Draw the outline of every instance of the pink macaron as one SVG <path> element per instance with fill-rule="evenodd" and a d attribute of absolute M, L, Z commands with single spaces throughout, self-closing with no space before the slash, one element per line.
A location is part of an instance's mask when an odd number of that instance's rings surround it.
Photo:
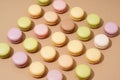
<path fill-rule="evenodd" d="M 104 27 L 104 32 L 105 32 L 107 36 L 112 37 L 116 36 L 118 33 L 119 29 L 117 24 L 113 22 L 107 22 Z"/>
<path fill-rule="evenodd" d="M 47 80 L 63 80 L 63 76 L 61 72 L 57 70 L 52 70 L 48 72 L 47 76 Z"/>
<path fill-rule="evenodd" d="M 37 38 L 42 38 L 40 39 L 45 38 L 49 35 L 49 29 L 47 25 L 43 24 L 39 24 L 34 27 L 34 32 Z"/>
<path fill-rule="evenodd" d="M 54 0 L 52 6 L 55 11 L 55 12 L 60 13 L 65 13 L 63 12 L 67 11 L 67 5 L 64 0 Z"/>
<path fill-rule="evenodd" d="M 22 31 L 17 28 L 11 28 L 8 32 L 7 34 L 8 40 L 12 42 L 13 43 L 18 43 L 22 41 L 23 35 Z"/>
<path fill-rule="evenodd" d="M 14 64 L 18 67 L 23 67 L 27 66 L 28 62 L 28 57 L 26 53 L 22 52 L 15 52 L 12 57 L 12 60 Z"/>

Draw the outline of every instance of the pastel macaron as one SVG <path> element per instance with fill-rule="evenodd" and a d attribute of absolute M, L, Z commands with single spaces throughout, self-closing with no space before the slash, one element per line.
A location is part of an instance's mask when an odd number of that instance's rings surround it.
<path fill-rule="evenodd" d="M 9 45 L 6 43 L 0 43 L 0 58 L 4 58 L 2 59 L 7 58 L 9 57 L 11 53 L 11 49 Z"/>
<path fill-rule="evenodd" d="M 119 30 L 119 28 L 117 24 L 113 22 L 107 22 L 104 26 L 104 32 L 105 32 L 107 36 L 112 37 L 116 36 L 118 34 Z"/>
<path fill-rule="evenodd" d="M 28 57 L 26 53 L 22 52 L 15 52 L 12 57 L 12 60 L 14 64 L 18 67 L 24 67 L 28 65 Z"/>
<path fill-rule="evenodd" d="M 52 6 L 55 11 L 55 12 L 60 13 L 65 13 L 63 12 L 67 11 L 67 5 L 64 0 L 54 0 L 52 4 Z"/>
<path fill-rule="evenodd" d="M 43 12 L 42 8 L 38 5 L 36 4 L 32 4 L 34 5 L 30 5 L 28 8 L 28 13 L 31 18 L 38 18 L 42 16 Z"/>
<path fill-rule="evenodd" d="M 37 51 L 39 46 L 38 41 L 36 39 L 32 38 L 26 38 L 23 42 L 23 48 L 27 51 L 32 53 Z"/>
<path fill-rule="evenodd" d="M 58 59 L 58 64 L 62 70 L 71 70 L 72 69 L 74 65 L 73 66 L 74 62 L 71 56 L 67 55 L 61 55 Z"/>
<path fill-rule="evenodd" d="M 42 47 L 40 51 L 40 54 L 43 59 L 44 60 L 48 62 L 53 61 L 56 59 L 56 54 L 57 56 L 56 50 L 51 46 L 44 46 L 46 47 Z"/>
<path fill-rule="evenodd" d="M 99 63 L 101 61 L 102 55 L 100 51 L 98 49 L 94 48 L 91 48 L 87 50 L 85 54 L 86 58 L 89 63 L 94 64 Z"/>
<path fill-rule="evenodd" d="M 52 40 L 53 45 L 60 47 L 65 45 L 67 43 L 67 39 L 64 33 L 62 32 L 54 32 L 51 37 L 51 42 Z"/>
<path fill-rule="evenodd" d="M 61 29 L 64 33 L 69 33 L 67 34 L 74 32 L 75 28 L 75 24 L 72 20 L 66 19 L 64 20 L 62 20 L 61 23 L 60 27 Z"/>
<path fill-rule="evenodd" d="M 25 31 L 27 31 L 31 29 L 32 25 L 32 21 L 27 17 L 22 17 L 18 19 L 17 24 L 20 29 L 20 30 Z"/>
<path fill-rule="evenodd" d="M 50 70 L 47 75 L 47 80 L 63 80 L 63 76 L 61 72 L 57 70 Z"/>
<path fill-rule="evenodd" d="M 13 43 L 18 43 L 22 41 L 23 39 L 23 35 L 22 31 L 17 28 L 12 28 L 8 31 L 7 36 L 8 40 Z"/>
<path fill-rule="evenodd" d="M 80 40 L 85 41 L 89 40 L 91 37 L 91 31 L 88 27 L 84 26 L 79 26 L 77 30 L 77 35 Z"/>
<path fill-rule="evenodd" d="M 84 14 L 85 14 L 83 9 L 79 7 L 73 7 L 72 9 L 71 7 L 70 14 L 70 18 L 71 16 L 72 20 L 77 21 L 79 21 L 83 19 L 84 18 Z"/>
<path fill-rule="evenodd" d="M 44 76 L 46 72 L 46 68 L 44 64 L 38 61 L 35 61 L 31 63 L 29 67 L 29 71 L 32 76 L 36 78 L 40 78 Z"/>
<path fill-rule="evenodd" d="M 70 54 L 74 56 L 78 56 L 82 54 L 84 49 L 84 47 L 81 41 L 77 40 L 73 40 L 69 41 L 69 43 L 67 45 L 67 49 L 69 53 Z"/>
<path fill-rule="evenodd" d="M 80 80 L 86 80 L 90 77 L 92 72 L 90 67 L 88 65 L 84 64 L 80 64 L 78 65 L 77 65 L 75 69 L 75 73 Z"/>
<path fill-rule="evenodd" d="M 50 4 L 51 0 L 37 0 L 38 4 L 41 6 L 46 6 Z"/>
<path fill-rule="evenodd" d="M 45 13 L 44 16 L 44 17 L 46 24 L 51 25 L 55 25 L 59 22 L 59 18 L 57 14 L 56 13 L 52 11 L 49 11 Z"/>
<path fill-rule="evenodd" d="M 49 29 L 47 25 L 45 24 L 37 24 L 34 28 L 34 34 L 35 34 L 37 38 L 44 38 L 48 37 L 49 33 Z"/>
<path fill-rule="evenodd" d="M 100 25 L 101 20 L 99 16 L 96 14 L 92 13 L 88 15 L 86 20 L 90 28 L 98 28 Z"/>
<path fill-rule="evenodd" d="M 110 44 L 110 40 L 109 39 L 106 35 L 102 34 L 99 34 L 95 36 L 94 39 L 94 43 L 95 47 L 97 47 L 99 49 L 104 49 L 108 48 L 109 44 Z"/>

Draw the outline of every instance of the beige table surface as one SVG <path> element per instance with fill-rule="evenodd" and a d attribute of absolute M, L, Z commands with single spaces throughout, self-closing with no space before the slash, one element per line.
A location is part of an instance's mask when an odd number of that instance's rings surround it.
<path fill-rule="evenodd" d="M 92 65 L 87 62 L 86 61 L 85 56 L 84 54 L 80 56 L 76 57 L 73 57 L 77 65 L 82 63 L 87 64 L 92 68 L 93 72 L 93 73 L 90 79 L 88 80 L 119 80 L 120 78 L 120 35 L 117 36 L 113 38 L 110 38 L 111 42 L 111 44 L 109 48 L 105 50 L 99 50 L 101 51 L 103 55 L 103 59 L 99 64 L 93 65 Z M 0 3 L 0 42 L 5 42 L 9 44 L 13 48 L 14 52 L 19 51 L 24 51 L 23 46 L 22 48 L 22 43 L 18 44 L 13 44 L 8 41 L 6 36 L 9 29 L 13 27 L 17 27 L 16 20 L 17 22 L 17 19 L 23 16 L 28 16 L 27 11 L 27 9 L 30 5 L 35 4 L 36 4 L 36 1 L 34 0 L 1 0 Z M 120 0 L 65 0 L 69 7 L 69 9 L 75 6 L 78 6 L 82 8 L 86 11 L 87 14 L 91 13 L 95 13 L 99 15 L 102 19 L 103 20 L 103 24 L 100 28 L 96 29 L 91 29 L 94 35 L 94 36 L 100 33 L 104 33 L 103 30 L 103 26 L 105 22 L 111 21 L 116 22 L 119 26 L 120 24 Z M 12 62 L 11 57 L 7 59 L 0 59 L 0 80 L 46 80 L 46 76 L 42 78 L 37 79 L 32 77 L 29 73 L 28 70 L 28 66 L 25 68 L 17 68 Z M 74 72 L 74 69 L 70 71 L 63 71 L 60 69 L 58 67 L 57 61 L 50 63 L 45 62 L 40 58 L 39 51 L 36 53 L 32 54 L 28 53 L 25 51 L 29 56 L 31 58 L 31 62 L 35 61 L 39 61 L 43 63 L 47 66 L 48 70 L 57 69 L 61 71 L 64 75 L 66 79 L 67 80 L 78 80 Z M 36 39 L 40 42 L 41 46 L 52 45 L 50 39 L 50 35 L 48 38 L 44 39 Z M 58 51 L 59 55 L 68 54 L 66 48 L 66 46 L 59 48 L 55 47 L 56 50 Z M 93 37 L 92 39 L 86 42 L 83 42 L 84 46 L 85 44 L 86 49 L 93 47 L 94 47 L 93 41 Z M 52 33 L 56 31 L 60 31 L 59 24 L 55 26 L 49 26 L 49 29 L 50 27 Z M 78 39 L 75 32 L 74 34 L 66 34 L 69 40 Z M 42 17 L 38 19 L 33 19 L 31 20 L 35 23 L 34 24 L 44 23 L 43 17 Z M 69 18 L 69 10 L 64 14 L 59 14 L 59 15 L 61 19 Z M 29 31 L 24 33 L 26 37 L 35 37 L 32 30 Z M 49 6 L 43 7 L 44 11 L 53 11 L 52 7 L 50 4 Z M 75 23 L 79 26 L 80 25 L 87 25 L 84 19 L 83 21 L 77 22 Z"/>

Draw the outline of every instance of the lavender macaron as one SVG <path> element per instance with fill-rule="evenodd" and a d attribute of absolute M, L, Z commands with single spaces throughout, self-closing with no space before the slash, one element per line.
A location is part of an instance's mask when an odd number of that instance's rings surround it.
<path fill-rule="evenodd" d="M 104 32 L 105 32 L 107 36 L 112 37 L 116 36 L 118 33 L 119 29 L 117 24 L 113 22 L 107 22 L 104 27 Z"/>
<path fill-rule="evenodd" d="M 23 37 L 22 31 L 17 28 L 12 28 L 8 31 L 7 36 L 9 41 L 13 43 L 20 43 L 22 41 L 22 37 Z"/>
<path fill-rule="evenodd" d="M 13 62 L 16 66 L 22 68 L 20 67 L 24 67 L 27 66 L 28 62 L 28 57 L 26 53 L 22 52 L 15 52 L 12 57 L 12 60 Z"/>

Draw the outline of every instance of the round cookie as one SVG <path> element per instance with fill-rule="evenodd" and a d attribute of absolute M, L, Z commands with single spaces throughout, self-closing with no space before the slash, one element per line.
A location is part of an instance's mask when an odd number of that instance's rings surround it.
<path fill-rule="evenodd" d="M 100 51 L 98 49 L 94 48 L 91 48 L 87 50 L 85 54 L 86 58 L 87 59 L 89 63 L 94 64 L 98 63 L 99 62 L 100 62 L 102 55 Z"/>
<path fill-rule="evenodd" d="M 91 73 L 91 69 L 88 65 L 82 64 L 81 64 L 77 65 L 77 67 L 75 68 L 75 72 L 79 79 L 82 80 L 86 80 L 90 77 Z"/>
<path fill-rule="evenodd" d="M 8 58 L 10 55 L 11 50 L 9 45 L 6 43 L 0 43 L 0 58 Z"/>
<path fill-rule="evenodd" d="M 47 75 L 47 80 L 63 80 L 63 76 L 61 72 L 57 70 L 50 70 Z"/>
<path fill-rule="evenodd" d="M 78 56 L 82 54 L 83 50 L 83 48 L 84 48 L 82 43 L 80 42 L 82 41 L 76 40 L 72 40 L 68 43 L 67 48 L 69 53 L 74 56 Z"/>
<path fill-rule="evenodd" d="M 107 36 L 112 37 L 116 36 L 118 33 L 119 29 L 117 24 L 113 22 L 107 22 L 104 26 L 104 32 L 105 32 Z"/>
<path fill-rule="evenodd" d="M 30 5 L 28 9 L 28 13 L 31 18 L 37 18 L 41 17 L 43 13 L 42 9 L 39 5 L 35 4 L 31 5 Z"/>
<path fill-rule="evenodd" d="M 49 46 L 44 46 L 46 47 L 42 47 L 40 51 L 40 54 L 41 56 L 44 60 L 49 62 L 55 60 L 57 54 L 55 49 L 53 47 Z"/>
<path fill-rule="evenodd" d="M 22 52 L 15 52 L 12 57 L 12 60 L 14 64 L 18 67 L 23 67 L 27 66 L 28 62 L 28 57 L 26 53 Z"/>
<path fill-rule="evenodd" d="M 23 43 L 23 46 L 26 51 L 31 52 L 36 52 L 38 49 L 38 43 L 36 39 L 32 38 L 26 38 Z"/>
<path fill-rule="evenodd" d="M 38 61 L 34 61 L 36 62 L 32 62 L 29 67 L 29 71 L 32 76 L 36 78 L 43 77 L 43 76 L 46 72 L 46 70 L 45 65 Z"/>
<path fill-rule="evenodd" d="M 84 13 L 83 9 L 82 9 L 79 7 L 73 7 L 70 11 L 70 17 L 75 21 L 79 21 L 83 19 L 84 17 Z"/>
<path fill-rule="evenodd" d="M 90 39 L 91 37 L 91 30 L 87 27 L 83 26 L 79 26 L 81 27 L 78 27 L 77 32 L 78 38 L 81 40 L 86 41 Z"/>
<path fill-rule="evenodd" d="M 52 11 L 49 11 L 44 14 L 44 18 L 46 22 L 46 24 L 50 25 L 54 25 L 58 23 L 59 19 L 57 14 L 56 13 Z"/>
<path fill-rule="evenodd" d="M 12 28 L 8 31 L 7 36 L 8 40 L 13 43 L 18 43 L 22 41 L 23 35 L 22 31 L 21 31 L 17 28 Z"/>
<path fill-rule="evenodd" d="M 32 25 L 31 27 L 32 23 L 32 21 L 27 17 L 22 17 L 18 19 L 17 24 L 19 28 L 23 31 L 27 31 L 31 29 Z"/>
<path fill-rule="evenodd" d="M 67 39 L 64 33 L 60 32 L 56 32 L 52 34 L 51 39 L 54 45 L 60 47 L 60 46 L 64 46 L 66 44 L 67 40 Z"/>
<path fill-rule="evenodd" d="M 37 0 L 38 4 L 41 6 L 46 6 L 50 4 L 51 0 Z"/>
<path fill-rule="evenodd" d="M 99 48 L 100 49 L 106 49 L 109 45 L 110 42 L 108 37 L 106 35 L 102 34 L 97 34 L 99 35 L 96 35 L 94 39 L 94 43 L 95 47 Z"/>
<path fill-rule="evenodd" d="M 65 20 L 61 21 L 61 25 L 60 26 L 61 30 L 65 33 L 69 33 L 67 34 L 74 32 L 75 28 L 75 25 L 73 21 L 68 19 L 69 20 Z"/>
<path fill-rule="evenodd" d="M 67 9 L 67 3 L 66 5 L 65 1 L 61 0 L 54 0 L 52 6 L 55 11 L 55 12 L 60 13 L 64 13 Z"/>
<path fill-rule="evenodd" d="M 90 28 L 95 28 L 99 27 L 100 21 L 100 17 L 96 14 L 92 14 L 94 13 L 88 15 L 86 20 Z"/>
<path fill-rule="evenodd" d="M 42 38 L 40 39 L 45 38 L 49 35 L 49 30 L 47 25 L 43 24 L 39 24 L 34 27 L 34 32 L 37 38 Z"/>
<path fill-rule="evenodd" d="M 58 58 L 58 63 L 61 69 L 64 70 L 69 70 L 73 68 L 73 66 L 74 62 L 71 56 L 67 55 L 63 55 Z"/>

